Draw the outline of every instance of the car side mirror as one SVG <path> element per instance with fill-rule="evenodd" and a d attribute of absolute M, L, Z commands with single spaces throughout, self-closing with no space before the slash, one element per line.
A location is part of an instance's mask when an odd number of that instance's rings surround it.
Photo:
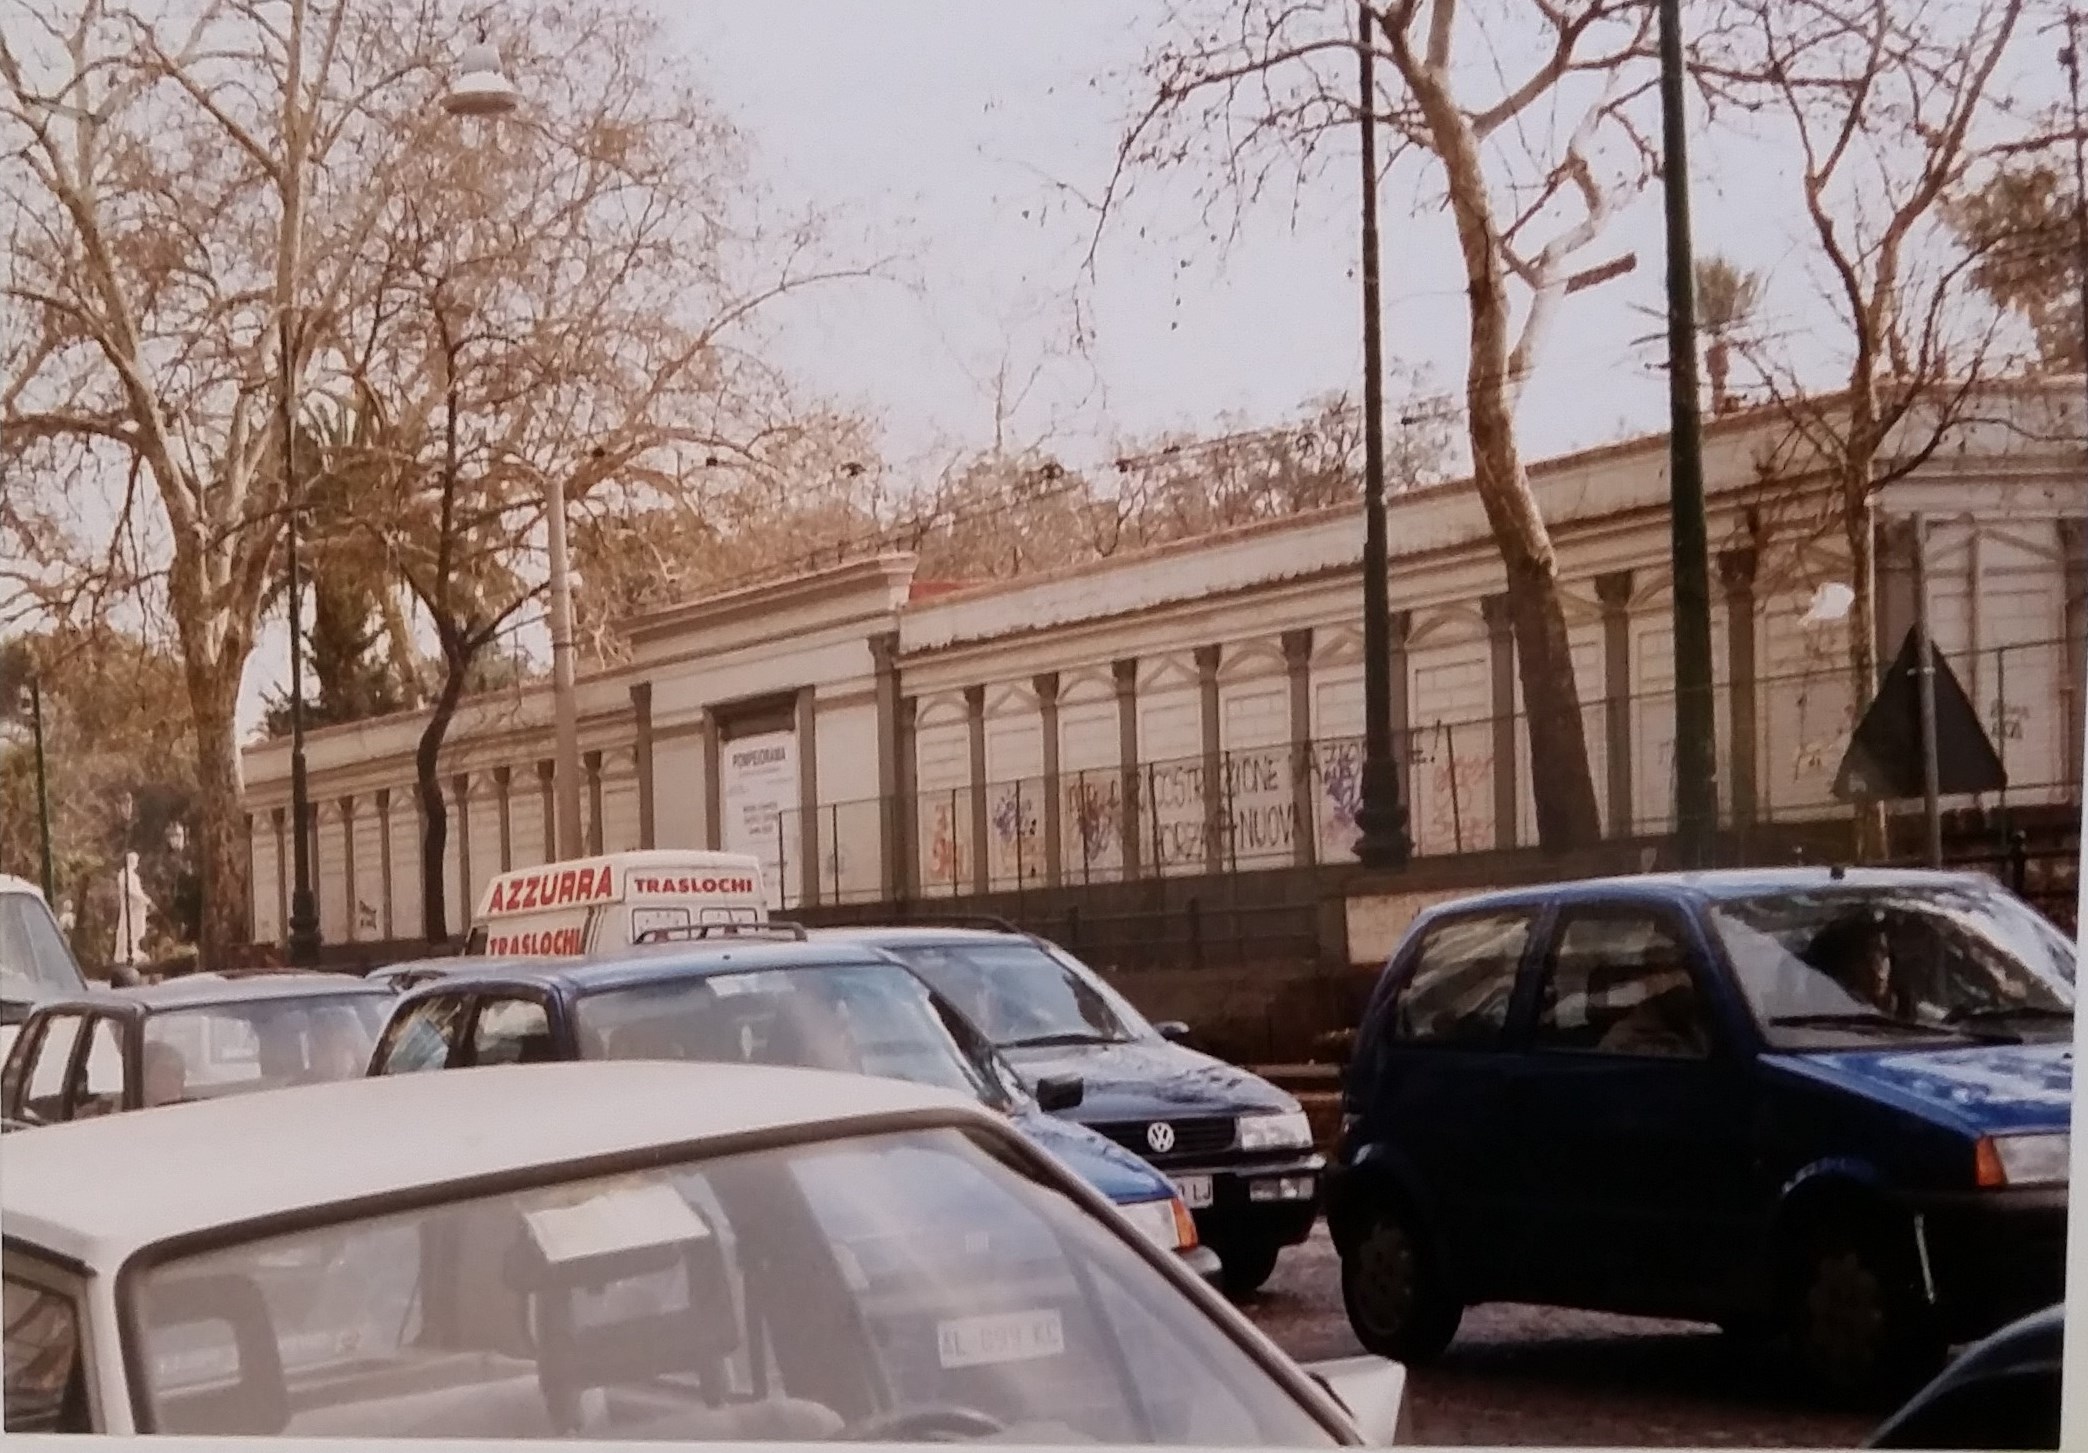
<path fill-rule="evenodd" d="M 1169 1020 L 1156 1023 L 1153 1028 L 1164 1039 L 1175 1044 L 1185 1044 L 1192 1035 L 1188 1023 L 1178 1020 Z"/>
<path fill-rule="evenodd" d="M 1304 1370 L 1345 1409 L 1368 1446 L 1393 1446 L 1403 1440 L 1407 1372 L 1403 1364 L 1379 1357 L 1364 1355 L 1305 1364 Z"/>
<path fill-rule="evenodd" d="M 1057 1112 L 1077 1107 L 1084 1099 L 1084 1080 L 1079 1075 L 1059 1075 L 1040 1078 L 1034 1090 L 1039 1107 L 1046 1112 Z"/>

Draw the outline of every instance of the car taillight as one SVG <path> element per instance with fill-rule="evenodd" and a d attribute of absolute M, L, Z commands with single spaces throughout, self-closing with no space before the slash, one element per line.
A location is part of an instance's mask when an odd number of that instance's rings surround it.
<path fill-rule="evenodd" d="M 1178 1249 L 1187 1251 L 1198 1247 L 1199 1239 L 1193 1216 L 1182 1199 L 1176 1196 L 1171 1203 L 1176 1228 Z"/>

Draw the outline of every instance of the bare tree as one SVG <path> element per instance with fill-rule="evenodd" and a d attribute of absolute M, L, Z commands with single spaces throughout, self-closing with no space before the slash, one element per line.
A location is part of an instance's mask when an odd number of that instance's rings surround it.
<path fill-rule="evenodd" d="M 360 4 L 215 0 L 175 11 L 111 0 L 30 0 L 14 8 L 0 47 L 0 189 L 9 200 L 4 445 L 12 492 L 33 488 L 96 501 L 73 514 L 70 550 L 51 546 L 45 566 L 87 563 L 97 591 L 114 593 L 143 584 L 171 615 L 189 697 L 201 807 L 197 846 L 206 902 L 201 948 L 212 961 L 246 932 L 248 848 L 241 822 L 234 716 L 281 522 L 280 384 L 310 345 L 310 320 L 335 304 L 396 158 L 412 146 L 447 38 L 432 6 L 407 0 Z"/>
<path fill-rule="evenodd" d="M 1464 412 L 1477 491 L 1503 562 L 1533 759 L 1531 772 L 1541 842 L 1557 850 L 1593 842 L 1600 827 L 1553 546 L 1516 443 L 1515 410 L 1575 276 L 1574 264 L 1652 174 L 1653 154 L 1634 116 L 1654 82 L 1648 41 L 1655 10 L 1647 0 L 1529 0 L 1484 12 L 1455 0 L 1369 0 L 1373 39 L 1401 91 L 1371 102 L 1399 143 L 1394 153 L 1426 156 L 1443 185 L 1465 275 L 1469 323 Z M 1105 222 L 1129 179 L 1142 170 L 1196 167 L 1212 203 L 1253 201 L 1286 168 L 1311 173 L 1328 138 L 1354 127 L 1358 110 L 1352 87 L 1356 8 L 1336 0 L 1209 0 L 1178 8 L 1168 38 L 1145 63 L 1152 95 L 1128 126 L 1102 207 Z"/>
<path fill-rule="evenodd" d="M 1880 488 L 1920 467 L 1967 420 L 1996 365 L 2000 318 L 1973 291 L 1981 253 L 1951 245 L 1945 207 L 1976 167 L 2009 146 L 1994 78 L 2024 19 L 2025 0 L 1728 0 L 1699 64 L 1717 96 L 1778 122 L 1796 144 L 1792 176 L 1825 279 L 1824 296 L 1838 326 L 1842 388 L 1821 392 L 1805 387 L 1805 368 L 1759 343 L 1743 348 L 1792 432 L 1792 456 L 1836 479 L 1827 527 L 1841 534 L 1856 590 L 1847 637 L 1853 701 L 1866 702 L 1877 684 L 1874 498 Z M 1876 851 L 1881 823 L 1873 817 L 1865 828 L 1866 850 Z"/>

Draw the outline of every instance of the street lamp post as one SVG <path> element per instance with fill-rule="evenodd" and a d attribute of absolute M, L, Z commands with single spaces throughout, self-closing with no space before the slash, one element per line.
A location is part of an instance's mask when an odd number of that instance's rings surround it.
<path fill-rule="evenodd" d="M 27 689 L 31 718 L 40 838 L 40 882 L 46 902 L 55 904 L 55 877 L 40 678 L 32 672 Z"/>
<path fill-rule="evenodd" d="M 1373 14 L 1369 0 L 1359 4 L 1359 60 L 1362 175 L 1362 271 L 1364 320 L 1364 397 L 1366 475 L 1364 573 L 1365 735 L 1357 824 L 1356 858 L 1368 868 L 1398 868 L 1410 861 L 1411 845 L 1393 741 L 1391 702 L 1390 616 L 1383 430 L 1382 357 L 1377 194 Z"/>
<path fill-rule="evenodd" d="M 1701 452 L 1701 428 L 1694 306 L 1693 250 L 1690 228 L 1680 0 L 1659 0 L 1660 87 L 1663 117 L 1662 171 L 1666 228 L 1670 405 L 1671 552 L 1675 705 L 1675 796 L 1679 854 L 1685 867 L 1706 867 L 1717 816 L 1714 701 L 1708 548 Z"/>
<path fill-rule="evenodd" d="M 556 853 L 563 860 L 582 854 L 580 775 L 570 572 L 564 481 L 550 477 L 546 482 L 546 519 L 555 728 L 554 786 Z M 501 71 L 497 54 L 482 36 L 461 58 L 458 76 L 443 104 L 452 115 L 491 118 L 508 114 L 518 106 L 518 91 Z"/>
<path fill-rule="evenodd" d="M 312 879 L 309 786 L 304 734 L 302 618 L 298 545 L 298 506 L 294 441 L 295 360 L 293 326 L 287 308 L 280 319 L 281 390 L 280 411 L 286 516 L 287 607 L 290 633 L 291 809 L 293 881 L 288 928 L 288 956 L 293 966 L 310 967 L 317 964 L 322 940 Z"/>

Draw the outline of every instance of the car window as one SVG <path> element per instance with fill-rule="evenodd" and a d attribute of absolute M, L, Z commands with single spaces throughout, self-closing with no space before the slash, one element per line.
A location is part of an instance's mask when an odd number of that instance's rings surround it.
<path fill-rule="evenodd" d="M 1399 1042 L 1484 1046 L 1497 1041 L 1505 1025 L 1519 969 L 1533 921 L 1529 909 L 1443 919 L 1427 929 L 1417 951 L 1414 969 L 1390 1009 L 1388 1036 Z"/>
<path fill-rule="evenodd" d="M 108 1016 L 96 1016 L 90 1022 L 88 1048 L 73 1077 L 70 1112 L 72 1118 L 81 1119 L 118 1112 L 123 1108 L 124 1067 L 122 1037 L 118 1023 Z"/>
<path fill-rule="evenodd" d="M 75 994 L 87 987 L 56 920 L 42 897 L 26 892 L 0 892 L 0 997 L 26 1002 Z"/>
<path fill-rule="evenodd" d="M 544 1062 L 553 1058 L 553 1045 L 548 1011 L 540 1000 L 522 997 L 500 997 L 481 1000 L 473 1029 L 471 1063 L 478 1066 Z"/>
<path fill-rule="evenodd" d="M 1151 1032 L 1115 1002 L 1113 996 L 1070 957 L 1019 937 L 1006 942 L 975 940 L 943 943 L 877 945 L 915 971 L 972 1023 L 1002 1048 L 1064 1044 L 1123 1042 Z"/>
<path fill-rule="evenodd" d="M 1740 991 L 1772 1044 L 1780 1048 L 1848 1047 L 1853 1039 L 1947 1038 L 1996 1032 L 2019 1038 L 2071 1038 L 2074 1007 L 2075 948 L 2029 907 L 2000 888 L 1946 881 L 1904 886 L 1791 890 L 1722 899 L 1709 912 Z"/>
<path fill-rule="evenodd" d="M 61 1113 L 61 1099 L 71 1058 L 86 1016 L 79 1014 L 55 1014 L 45 1018 L 37 1043 L 33 1048 L 24 1107 L 39 1120 L 49 1121 L 57 1119 Z"/>
<path fill-rule="evenodd" d="M 1662 1057 L 1700 1058 L 1709 1053 L 1710 1040 L 1703 1005 L 1690 972 L 1686 947 L 1670 923 L 1642 910 L 1574 912 L 1562 920 L 1546 965 L 1532 1044 L 1535 1048 Z"/>
<path fill-rule="evenodd" d="M 444 994 L 421 1000 L 393 1019 L 385 1031 L 373 1061 L 377 1073 L 392 1074 L 445 1069 L 458 1042 L 470 1001 L 461 994 Z"/>
<path fill-rule="evenodd" d="M 163 1094 L 175 1099 L 205 1098 L 297 1084 L 325 1082 L 358 1077 L 367 1069 L 372 1048 L 391 1001 L 380 995 L 356 992 L 227 1002 L 155 1013 L 146 1022 L 143 1035 L 144 1070 Z"/>
<path fill-rule="evenodd" d="M 4 1297 L 4 1427 L 7 1432 L 91 1433 L 78 1311 L 72 1298 L 9 1273 L 0 1279 Z"/>
<path fill-rule="evenodd" d="M 1217 1325 L 1120 1230 L 967 1132 L 932 1129 L 765 1147 L 395 1209 L 328 1226 L 289 1230 L 154 1262 L 130 1282 L 147 1427 L 161 1433 L 318 1437 L 610 1438 L 677 1442 L 991 1440 L 1036 1445 L 1086 1442 L 1325 1446 L 1334 1440 L 1269 1367 Z"/>

